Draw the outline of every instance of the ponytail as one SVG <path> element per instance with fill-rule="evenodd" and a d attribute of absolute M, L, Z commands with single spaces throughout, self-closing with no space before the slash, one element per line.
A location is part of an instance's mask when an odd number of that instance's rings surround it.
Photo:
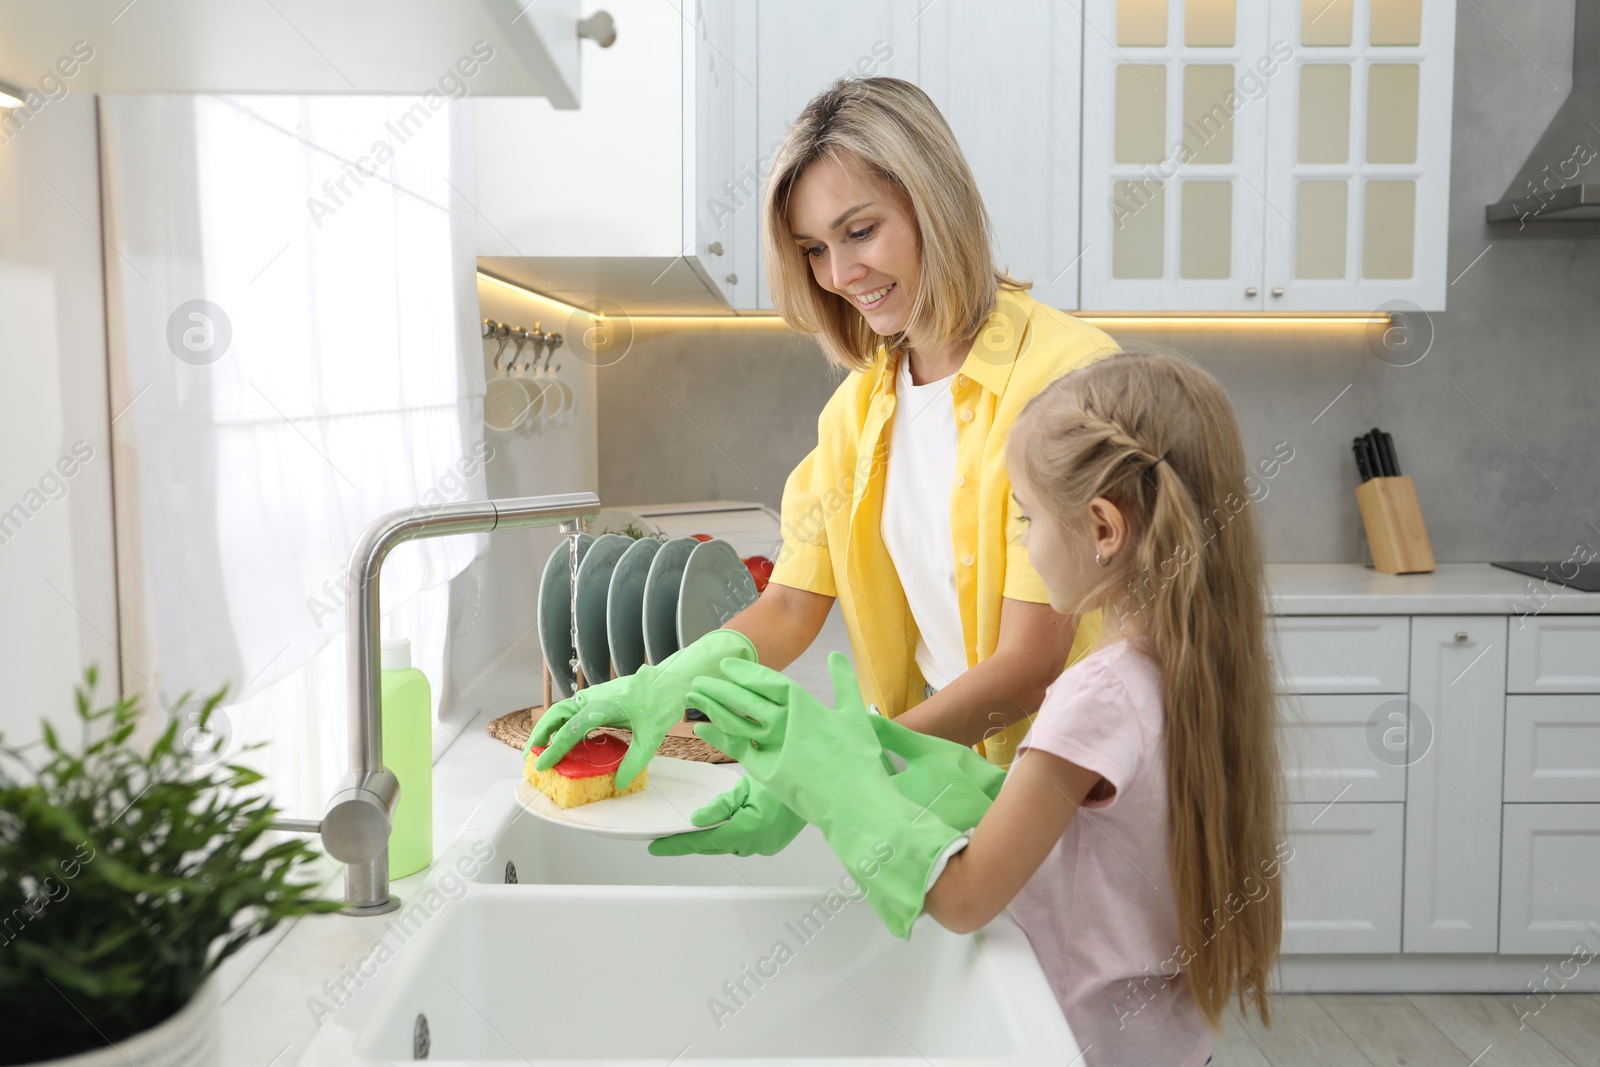
<path fill-rule="evenodd" d="M 1263 556 L 1256 521 L 1245 491 L 1246 465 L 1233 407 L 1215 379 L 1192 362 L 1166 352 L 1121 352 L 1061 377 L 1029 404 L 1013 430 L 1009 453 L 1053 520 L 1073 528 L 1096 496 L 1112 501 L 1128 518 L 1131 550 L 1120 552 L 1074 612 L 1097 609 L 1148 636 L 1163 679 L 1172 874 L 1182 937 L 1178 958 L 1197 1005 L 1214 1030 L 1232 996 L 1271 1025 L 1265 986 L 1280 949 L 1282 912 L 1278 875 L 1282 826 L 1276 702 L 1267 641 Z"/>

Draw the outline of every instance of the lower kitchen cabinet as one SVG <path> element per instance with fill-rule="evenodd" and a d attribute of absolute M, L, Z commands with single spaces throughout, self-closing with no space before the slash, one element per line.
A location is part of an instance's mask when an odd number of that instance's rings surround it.
<path fill-rule="evenodd" d="M 1514 989 L 1522 983 L 1516 955 L 1572 956 L 1580 942 L 1592 954 L 1600 941 L 1600 614 L 1523 617 L 1502 614 L 1324 615 L 1274 616 L 1287 837 L 1295 852 L 1281 865 L 1284 920 L 1281 948 L 1313 988 Z M 1360 954 L 1368 958 L 1344 963 L 1330 957 Z"/>
<path fill-rule="evenodd" d="M 1600 804 L 1600 694 L 1576 695 L 1512 695 L 1507 697 L 1505 748 L 1504 798 L 1507 803 L 1571 802 Z"/>
<path fill-rule="evenodd" d="M 1324 804 L 1332 802 L 1404 802 L 1406 786 L 1406 750 L 1409 733 L 1406 696 L 1402 694 L 1331 694 L 1279 696 L 1282 727 L 1281 760 L 1287 788 L 1287 801 Z M 1374 758 L 1376 745 L 1384 758 Z"/>
<path fill-rule="evenodd" d="M 1401 956 L 1465 955 L 1570 954 L 1578 942 L 1600 947 L 1600 669 L 1600 615 L 1515 619 L 1502 615 L 1417 615 L 1413 616 L 1278 616 L 1276 623 L 1287 834 L 1295 854 L 1282 865 L 1284 908 L 1283 954 L 1292 955 L 1394 954 Z"/>
<path fill-rule="evenodd" d="M 1503 825 L 1505 839 L 1500 872 L 1500 953 L 1570 954 L 1580 941 L 1588 945 L 1590 953 L 1600 942 L 1600 804 L 1504 804 Z"/>
<path fill-rule="evenodd" d="M 1508 693 L 1600 693 L 1600 615 L 1566 615 L 1537 617 L 1518 617 L 1510 631 Z"/>
<path fill-rule="evenodd" d="M 1326 804 L 1288 803 L 1286 833 L 1294 854 L 1281 866 L 1284 915 L 1282 953 L 1394 953 L 1400 951 L 1405 804 L 1397 803 L 1350 803 L 1343 801 Z"/>
<path fill-rule="evenodd" d="M 1498 939 L 1498 884 L 1506 667 L 1506 616 L 1416 616 L 1411 624 L 1411 749 L 1407 777 L 1405 815 L 1406 837 L 1403 951 L 1410 953 L 1495 952 Z"/>
<path fill-rule="evenodd" d="M 1276 669 L 1279 692 L 1303 694 L 1378 693 L 1405 693 L 1407 685 L 1410 618 L 1403 616 L 1340 616 L 1279 616 L 1275 618 Z"/>

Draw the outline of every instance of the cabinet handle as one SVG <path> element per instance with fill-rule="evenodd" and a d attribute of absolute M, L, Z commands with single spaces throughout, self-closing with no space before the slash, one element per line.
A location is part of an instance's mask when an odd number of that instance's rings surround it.
<path fill-rule="evenodd" d="M 1248 297 L 1256 297 L 1258 294 L 1258 287 L 1247 287 L 1244 294 Z"/>
<path fill-rule="evenodd" d="M 577 32 L 579 37 L 594 40 L 601 48 L 610 48 L 616 40 L 616 31 L 613 17 L 607 12 L 601 10 L 577 22 Z"/>
<path fill-rule="evenodd" d="M 1469 638 L 1467 631 L 1457 631 L 1455 634 L 1455 640 L 1458 642 L 1466 642 Z"/>
<path fill-rule="evenodd" d="M 1271 291 L 1271 295 L 1274 297 L 1282 297 L 1284 294 L 1284 289 L 1280 287 L 1274 287 Z"/>
<path fill-rule="evenodd" d="M 738 277 L 736 273 L 731 273 L 725 276 L 726 283 L 730 285 L 738 285 Z"/>
<path fill-rule="evenodd" d="M 707 252 L 713 255 L 720 256 L 724 254 L 724 250 L 720 241 L 715 241 L 707 244 Z"/>

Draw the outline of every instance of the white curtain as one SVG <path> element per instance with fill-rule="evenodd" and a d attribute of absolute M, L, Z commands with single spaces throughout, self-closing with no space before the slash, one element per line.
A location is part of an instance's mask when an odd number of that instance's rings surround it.
<path fill-rule="evenodd" d="M 142 685 L 170 709 L 181 693 L 209 694 L 227 682 L 226 723 L 232 749 L 260 739 L 269 745 L 240 759 L 266 773 L 279 804 L 294 815 L 318 815 L 345 760 L 345 570 L 352 545 L 374 517 L 415 504 L 483 498 L 481 401 L 485 385 L 478 332 L 473 215 L 470 109 L 465 102 L 376 97 L 200 97 L 112 96 L 104 98 L 101 127 L 113 368 L 130 398 L 113 423 L 120 454 L 134 456 L 132 469 L 118 471 L 118 492 L 133 495 L 137 544 L 121 546 L 121 566 L 139 568 Z M 385 562 L 381 592 L 385 636 L 407 636 L 436 696 L 446 689 L 448 582 L 486 547 L 487 534 L 404 543 Z"/>

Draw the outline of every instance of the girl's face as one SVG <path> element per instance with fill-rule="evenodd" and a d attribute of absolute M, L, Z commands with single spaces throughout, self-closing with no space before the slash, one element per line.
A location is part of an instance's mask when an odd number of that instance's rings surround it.
<path fill-rule="evenodd" d="M 1087 592 L 1104 578 L 1105 569 L 1094 561 L 1098 551 L 1106 565 L 1127 545 L 1127 528 L 1120 509 L 1106 498 L 1098 497 L 1091 501 L 1082 518 L 1082 532 L 1068 529 L 1043 508 L 1042 502 L 1020 471 L 1011 471 L 1014 503 L 1026 523 L 1022 539 L 1031 563 L 1042 579 L 1050 595 L 1051 608 L 1061 615 L 1071 614 Z"/>
<path fill-rule="evenodd" d="M 789 205 L 789 226 L 800 253 L 806 256 L 818 285 L 852 303 L 877 335 L 888 336 L 904 330 L 917 295 L 921 270 L 919 232 L 910 201 L 898 187 L 847 155 L 825 157 L 811 164 L 793 184 Z"/>

